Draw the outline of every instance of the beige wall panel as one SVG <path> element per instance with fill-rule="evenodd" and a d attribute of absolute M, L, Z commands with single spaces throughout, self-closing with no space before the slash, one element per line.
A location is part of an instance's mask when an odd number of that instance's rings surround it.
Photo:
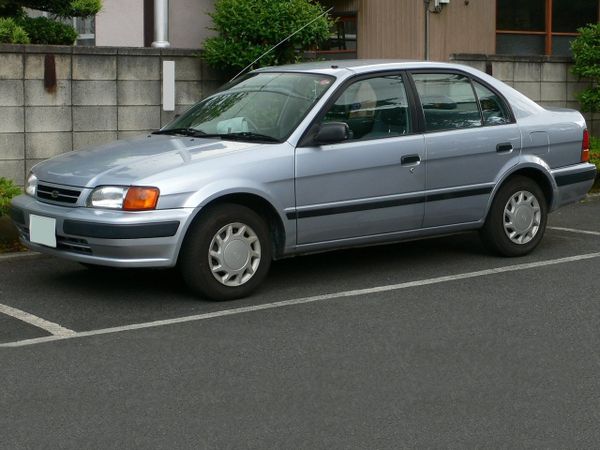
<path fill-rule="evenodd" d="M 358 58 L 423 58 L 424 52 L 424 34 L 423 30 L 424 12 L 423 2 L 416 0 L 359 0 L 358 35 Z"/>
<path fill-rule="evenodd" d="M 212 36 L 216 33 L 208 28 L 212 26 L 212 20 L 207 14 L 214 11 L 214 0 L 170 0 L 170 19 L 169 23 L 170 31 L 170 39 L 171 47 L 178 48 L 199 48 L 203 47 L 203 41 L 208 37 Z"/>
<path fill-rule="evenodd" d="M 144 29 L 143 22 L 144 18 L 143 9 L 143 1 L 139 0 L 103 0 L 103 5 L 102 9 L 96 16 L 96 46 L 113 46 L 144 47 Z"/>
<path fill-rule="evenodd" d="M 430 59 L 443 61 L 448 60 L 449 55 L 453 53 L 464 53 L 495 54 L 495 23 L 496 19 L 495 8 L 495 0 L 451 0 L 449 5 L 444 6 L 440 14 L 431 14 L 430 23 Z"/>

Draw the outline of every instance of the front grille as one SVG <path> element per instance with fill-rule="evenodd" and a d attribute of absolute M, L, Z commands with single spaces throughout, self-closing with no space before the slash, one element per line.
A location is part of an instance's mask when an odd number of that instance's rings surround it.
<path fill-rule="evenodd" d="M 91 255 L 92 251 L 88 244 L 87 240 L 83 239 L 79 239 L 66 237 L 57 235 L 57 248 L 63 250 L 79 253 L 87 254 Z"/>
<path fill-rule="evenodd" d="M 70 204 L 75 204 L 77 201 L 82 191 L 72 188 L 66 188 L 47 185 L 42 183 L 38 183 L 37 188 L 37 197 L 40 199 L 52 202 Z"/>

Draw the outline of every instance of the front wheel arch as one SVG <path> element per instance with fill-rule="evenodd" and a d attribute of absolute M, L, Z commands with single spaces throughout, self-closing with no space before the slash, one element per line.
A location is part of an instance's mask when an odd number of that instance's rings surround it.
<path fill-rule="evenodd" d="M 249 208 L 266 219 L 271 238 L 272 252 L 274 259 L 279 258 L 283 253 L 285 246 L 287 233 L 283 221 L 276 208 L 265 198 L 255 194 L 249 193 L 242 192 L 226 194 L 212 199 L 207 203 L 198 209 L 190 223 L 183 238 L 178 251 L 178 259 L 181 252 L 181 247 L 185 241 L 187 234 L 194 224 L 203 217 L 206 212 L 216 205 L 229 203 L 243 206 Z"/>

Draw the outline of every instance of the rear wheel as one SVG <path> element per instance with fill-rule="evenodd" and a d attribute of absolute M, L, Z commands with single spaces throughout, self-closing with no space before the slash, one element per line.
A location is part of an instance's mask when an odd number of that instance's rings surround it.
<path fill-rule="evenodd" d="M 480 234 L 485 244 L 492 250 L 504 256 L 520 256 L 528 254 L 538 245 L 542 238 L 545 230 L 547 219 L 547 205 L 545 196 L 539 185 L 529 178 L 522 176 L 515 176 L 507 181 L 499 190 L 494 199 L 488 216 Z"/>
<path fill-rule="evenodd" d="M 192 226 L 188 232 L 179 260 L 180 270 L 187 285 L 197 294 L 218 301 L 240 298 L 248 295 L 257 288 L 267 275 L 271 261 L 271 245 L 268 227 L 260 216 L 250 209 L 240 205 L 230 204 L 222 204 L 209 208 Z"/>

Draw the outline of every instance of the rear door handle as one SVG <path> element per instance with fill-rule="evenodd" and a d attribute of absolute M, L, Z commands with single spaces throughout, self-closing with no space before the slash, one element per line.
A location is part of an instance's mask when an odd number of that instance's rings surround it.
<path fill-rule="evenodd" d="M 401 164 L 404 165 L 415 165 L 420 163 L 420 159 L 419 155 L 414 154 L 416 155 L 410 155 L 402 156 L 401 160 Z"/>
<path fill-rule="evenodd" d="M 496 147 L 496 151 L 499 153 L 507 153 L 512 152 L 513 148 L 513 145 L 510 143 L 498 143 Z"/>

